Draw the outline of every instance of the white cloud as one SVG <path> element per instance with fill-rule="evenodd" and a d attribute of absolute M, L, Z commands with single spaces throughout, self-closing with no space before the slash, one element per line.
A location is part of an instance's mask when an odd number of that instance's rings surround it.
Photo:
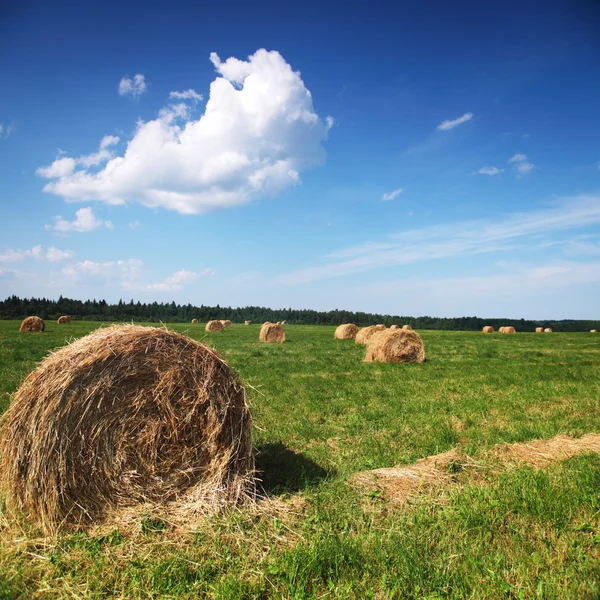
<path fill-rule="evenodd" d="M 111 146 L 116 145 L 120 140 L 121 139 L 117 136 L 107 135 L 102 138 L 100 145 L 100 149 L 104 149 Z"/>
<path fill-rule="evenodd" d="M 531 163 L 527 162 L 523 162 L 519 163 L 517 167 L 516 167 L 518 172 L 523 175 L 529 173 L 534 167 L 535 166 Z"/>
<path fill-rule="evenodd" d="M 492 167 L 483 167 L 478 170 L 478 174 L 482 174 L 491 176 L 496 175 L 504 171 L 502 170 L 504 169 L 498 169 L 498 168 L 494 166 Z"/>
<path fill-rule="evenodd" d="M 165 279 L 164 282 L 146 285 L 145 287 L 147 290 L 163 292 L 164 291 L 176 291 L 181 289 L 186 282 L 205 276 L 211 276 L 215 274 L 214 269 L 208 268 L 200 273 L 184 270 L 177 271 Z"/>
<path fill-rule="evenodd" d="M 246 204 L 258 197 L 275 194 L 300 182 L 300 171 L 323 162 L 325 158 L 324 143 L 332 121 L 323 119 L 314 111 L 311 94 L 300 77 L 278 52 L 261 49 L 244 61 L 232 57 L 223 62 L 212 52 L 211 59 L 219 75 L 212 83 L 204 112 L 197 120 L 189 119 L 188 104 L 170 105 L 161 110 L 157 119 L 140 123 L 123 156 L 114 157 L 97 173 L 86 169 L 57 172 L 55 165 L 37 170 L 39 174 L 55 180 L 45 185 L 44 190 L 74 201 L 96 200 L 111 204 L 138 202 L 149 207 L 160 207 L 186 214 L 197 214 L 216 209 Z M 78 159 L 77 166 L 87 166 Z"/>
<path fill-rule="evenodd" d="M 382 197 L 382 201 L 389 201 L 394 199 L 405 190 L 402 188 L 398 188 L 389 193 L 384 193 Z"/>
<path fill-rule="evenodd" d="M 492 252 L 513 250 L 525 244 L 530 236 L 574 229 L 600 223 L 600 196 L 581 196 L 564 199 L 556 208 L 520 213 L 509 214 L 493 223 L 485 221 L 468 221 L 405 231 L 390 235 L 382 241 L 372 241 L 356 246 L 342 249 L 327 256 L 324 263 L 281 275 L 277 278 L 278 282 L 293 285 L 356 273 L 432 260 Z"/>
<path fill-rule="evenodd" d="M 452 120 L 446 120 L 437 126 L 438 131 L 445 131 L 450 130 L 463 123 L 467 122 L 473 118 L 473 113 L 468 112 L 456 119 Z"/>
<path fill-rule="evenodd" d="M 0 139 L 8 139 L 13 132 L 15 131 L 16 127 L 13 125 L 6 125 L 0 124 Z"/>
<path fill-rule="evenodd" d="M 143 266 L 143 261 L 135 259 L 98 262 L 87 260 L 64 267 L 61 272 L 68 279 L 69 283 L 85 285 L 98 285 L 117 284 L 127 288 L 134 286 L 140 279 Z"/>
<path fill-rule="evenodd" d="M 203 96 L 191 88 L 183 92 L 177 91 L 171 91 L 169 95 L 169 99 L 182 100 L 190 100 L 198 102 L 203 100 Z"/>
<path fill-rule="evenodd" d="M 67 221 L 58 216 L 55 217 L 55 223 L 52 225 L 45 225 L 45 229 L 52 231 L 59 234 L 67 234 L 73 232 L 77 232 L 81 233 L 90 232 L 102 227 L 112 229 L 113 225 L 111 221 L 103 221 L 96 218 L 91 207 L 87 207 L 76 210 L 76 217 L 74 221 Z"/>
<path fill-rule="evenodd" d="M 25 259 L 46 260 L 52 262 L 63 260 L 73 257 L 75 255 L 71 250 L 63 251 L 51 246 L 44 251 L 43 247 L 41 245 L 37 245 L 27 250 L 7 250 L 1 253 L 0 254 L 0 263 L 11 263 L 20 261 Z"/>
<path fill-rule="evenodd" d="M 533 169 L 535 165 L 528 161 L 527 155 L 521 153 L 517 153 L 508 159 L 508 163 L 514 163 L 515 168 L 519 176 L 523 176 L 529 173 Z"/>
<path fill-rule="evenodd" d="M 130 222 L 128 225 L 130 229 L 134 230 L 141 227 L 141 223 L 137 220 Z"/>
<path fill-rule="evenodd" d="M 508 158 L 508 163 L 519 162 L 525 161 L 528 159 L 527 155 L 521 153 L 517 153 L 514 155 L 509 159 Z"/>
<path fill-rule="evenodd" d="M 137 98 L 147 91 L 147 87 L 144 75 L 140 74 L 136 74 L 132 79 L 127 76 L 124 76 L 119 83 L 118 92 L 120 96 L 132 96 L 133 98 Z"/>
<path fill-rule="evenodd" d="M 76 159 L 65 157 L 56 159 L 49 167 L 41 167 L 36 170 L 36 175 L 48 178 L 62 178 L 71 175 L 74 171 L 77 164 Z"/>

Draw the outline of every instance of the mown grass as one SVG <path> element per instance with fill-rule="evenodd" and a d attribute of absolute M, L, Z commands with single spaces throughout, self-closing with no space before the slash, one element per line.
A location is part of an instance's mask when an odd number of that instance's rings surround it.
<path fill-rule="evenodd" d="M 348 476 L 361 470 L 407 463 L 458 446 L 476 460 L 496 443 L 600 432 L 600 339 L 590 334 L 545 334 L 485 335 L 475 332 L 422 332 L 428 359 L 422 366 L 363 363 L 364 347 L 333 339 L 333 327 L 286 326 L 288 341 L 284 345 L 258 343 L 258 326 L 235 325 L 221 334 L 206 334 L 201 324 L 171 326 L 218 349 L 246 384 L 255 422 L 254 439 L 264 487 L 270 496 L 280 498 L 278 510 L 236 510 L 211 518 L 189 534 L 175 533 L 168 524 L 148 519 L 137 534 L 115 531 L 102 535 L 72 534 L 45 541 L 29 530 L 19 537 L 0 532 L 0 598 L 49 597 L 197 598 L 600 598 L 600 457 L 580 456 L 537 471 L 525 466 L 503 472 L 482 466 L 476 477 L 458 473 L 458 485 L 435 491 L 401 507 L 390 506 L 380 495 L 361 492 L 348 485 Z M 98 323 L 48 324 L 45 334 L 17 334 L 17 322 L 0 322 L 0 411 L 8 407 L 9 394 L 48 351 L 97 327 Z"/>

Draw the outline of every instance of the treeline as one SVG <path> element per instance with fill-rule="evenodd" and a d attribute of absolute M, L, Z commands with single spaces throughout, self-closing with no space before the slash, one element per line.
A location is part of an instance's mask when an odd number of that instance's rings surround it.
<path fill-rule="evenodd" d="M 266 321 L 287 321 L 291 324 L 322 325 L 337 325 L 351 322 L 361 326 L 383 323 L 388 326 L 394 323 L 401 325 L 409 324 L 418 329 L 453 330 L 479 330 L 485 325 L 491 325 L 496 329 L 504 325 L 511 325 L 521 332 L 534 331 L 536 327 L 549 327 L 556 331 L 587 331 L 600 328 L 600 321 L 570 320 L 535 320 L 469 317 L 439 318 L 426 316 L 416 317 L 335 310 L 324 312 L 305 309 L 301 310 L 287 309 L 274 310 L 269 308 L 253 306 L 237 308 L 186 304 L 164 303 L 119 302 L 115 304 L 109 304 L 103 300 L 91 300 L 83 301 L 60 297 L 56 300 L 12 296 L 0 302 L 0 319 L 22 319 L 33 314 L 47 320 L 54 320 L 63 315 L 68 315 L 76 320 L 136 322 L 188 322 L 195 318 L 202 322 L 214 319 L 227 319 L 239 323 L 249 320 L 258 323 Z"/>

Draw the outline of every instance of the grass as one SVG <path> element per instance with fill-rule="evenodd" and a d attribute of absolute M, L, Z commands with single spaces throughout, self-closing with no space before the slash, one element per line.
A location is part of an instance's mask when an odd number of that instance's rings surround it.
<path fill-rule="evenodd" d="M 272 511 L 235 510 L 209 519 L 190 534 L 175 533 L 167 524 L 148 517 L 138 533 L 112 531 L 102 534 L 65 534 L 53 539 L 38 538 L 30 528 L 17 538 L 0 529 L 0 598 L 110 597 L 131 598 L 548 598 L 600 598 L 600 457 L 593 455 L 579 456 L 536 471 L 527 466 L 502 472 L 482 467 L 476 477 L 457 472 L 458 485 L 437 489 L 403 507 L 393 507 L 376 493 L 362 493 L 347 484 L 348 476 L 360 470 L 411 463 L 421 457 L 459 447 L 475 459 L 495 444 L 600 431 L 600 337 L 579 333 L 484 335 L 477 332 L 422 331 L 428 359 L 422 366 L 363 363 L 364 347 L 333 339 L 334 327 L 286 326 L 287 344 L 259 344 L 257 326 L 235 325 L 221 334 L 205 334 L 203 324 L 171 326 L 218 349 L 246 384 L 255 422 L 254 439 L 265 490 L 279 501 Z M 46 352 L 93 330 L 99 324 L 76 322 L 66 327 L 48 322 L 45 334 L 17 334 L 18 322 L 0 322 L 0 412 L 8 406 L 9 395 Z"/>

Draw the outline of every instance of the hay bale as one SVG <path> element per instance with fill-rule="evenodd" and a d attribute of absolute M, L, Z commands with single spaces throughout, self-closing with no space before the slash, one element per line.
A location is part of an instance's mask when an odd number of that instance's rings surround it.
<path fill-rule="evenodd" d="M 334 335 L 334 339 L 355 339 L 359 329 L 355 324 L 342 324 L 336 328 Z"/>
<path fill-rule="evenodd" d="M 71 317 L 67 315 L 62 315 L 64 316 L 60 316 L 57 321 L 58 324 L 70 324 L 73 322 L 72 321 Z"/>
<path fill-rule="evenodd" d="M 228 366 L 213 350 L 185 336 L 160 328 L 118 325 L 97 330 L 47 356 L 18 389 L 4 418 L 0 439 L 0 483 L 9 511 L 23 513 L 49 534 L 62 526 L 85 526 L 101 520 L 110 512 L 149 502 L 175 513 L 178 507 L 194 505 L 195 511 L 210 511 L 241 499 L 252 489 L 251 417 L 243 388 Z"/>
<path fill-rule="evenodd" d="M 597 330 L 595 329 L 591 329 L 590 332 L 593 333 L 597 333 Z"/>
<path fill-rule="evenodd" d="M 285 342 L 286 337 L 284 329 L 280 325 L 271 323 L 267 323 L 261 327 L 259 335 L 259 341 L 264 342 L 273 342 L 280 343 Z"/>
<path fill-rule="evenodd" d="M 535 330 L 536 333 L 542 333 L 544 332 L 544 328 L 541 327 L 537 327 Z"/>
<path fill-rule="evenodd" d="M 249 326 L 253 323 L 252 322 L 251 320 L 247 320 L 244 322 L 245 326 Z"/>
<path fill-rule="evenodd" d="M 275 323 L 280 326 L 281 326 L 282 323 L 280 322 Z"/>
<path fill-rule="evenodd" d="M 551 333 L 553 332 L 552 328 L 545 328 L 544 331 L 546 333 Z"/>
<path fill-rule="evenodd" d="M 31 316 L 24 319 L 20 325 L 19 332 L 43 332 L 45 329 L 45 324 L 44 320 L 36 316 Z"/>
<path fill-rule="evenodd" d="M 370 338 L 376 333 L 385 330 L 385 325 L 375 325 L 360 329 L 355 337 L 355 343 L 360 344 L 367 344 Z"/>
<path fill-rule="evenodd" d="M 410 331 L 413 330 L 412 326 L 407 324 L 406 324 L 402 326 L 402 329 L 406 331 Z"/>
<path fill-rule="evenodd" d="M 516 333 L 516 331 L 514 327 L 510 326 L 505 326 L 507 327 L 503 327 L 503 329 L 502 333 L 505 334 L 512 334 Z"/>
<path fill-rule="evenodd" d="M 206 332 L 221 332 L 225 329 L 221 321 L 217 320 L 211 320 L 206 324 L 205 329 Z"/>
<path fill-rule="evenodd" d="M 195 319 L 192 319 L 191 323 L 193 324 L 197 324 L 199 322 L 198 319 L 194 318 Z"/>
<path fill-rule="evenodd" d="M 232 321 L 230 320 L 221 320 L 221 322 L 224 328 L 227 328 L 232 326 Z"/>
<path fill-rule="evenodd" d="M 388 330 L 377 332 L 368 340 L 365 362 L 394 362 L 398 363 L 411 362 L 422 363 L 425 359 L 425 353 L 423 343 L 418 333 L 409 330 L 399 329 L 395 330 Z"/>
<path fill-rule="evenodd" d="M 272 324 L 268 321 L 267 321 L 263 323 L 263 326 Z"/>
<path fill-rule="evenodd" d="M 487 334 L 490 333 L 494 333 L 494 328 L 491 326 L 484 326 L 482 330 L 482 332 Z"/>
<path fill-rule="evenodd" d="M 395 330 L 399 329 L 399 326 L 396 324 L 392 324 L 390 327 L 391 330 Z"/>
<path fill-rule="evenodd" d="M 286 325 L 288 324 L 287 320 L 283 320 L 281 323 L 281 325 Z"/>

